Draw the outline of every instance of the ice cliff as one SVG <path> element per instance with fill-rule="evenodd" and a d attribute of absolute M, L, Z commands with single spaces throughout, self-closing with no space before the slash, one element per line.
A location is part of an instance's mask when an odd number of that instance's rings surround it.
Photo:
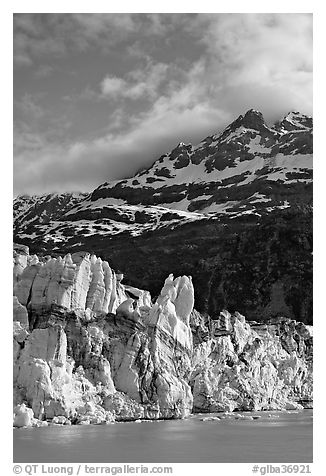
<path fill-rule="evenodd" d="M 41 426 L 50 424 L 87 424 L 142 419 L 185 418 L 193 411 L 204 412 L 261 409 L 293 409 L 312 404 L 312 339 L 309 327 L 286 319 L 263 324 L 248 324 L 240 314 L 231 315 L 224 310 L 216 321 L 202 316 L 194 310 L 194 292 L 191 277 L 184 276 L 174 279 L 173 275 L 168 276 L 161 291 L 154 304 L 148 292 L 122 284 L 123 275 L 114 271 L 107 262 L 87 253 L 76 253 L 57 258 L 30 256 L 27 247 L 17 246 L 14 251 L 13 301 L 14 347 L 14 426 Z"/>

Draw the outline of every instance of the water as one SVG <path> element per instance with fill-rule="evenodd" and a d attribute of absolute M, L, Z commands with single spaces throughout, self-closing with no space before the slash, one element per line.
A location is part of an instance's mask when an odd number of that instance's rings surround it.
<path fill-rule="evenodd" d="M 160 463 L 168 462 L 173 463 L 200 463 L 246 463 L 250 462 L 259 463 L 312 463 L 312 410 L 307 410 L 299 413 L 269 412 L 254 413 L 261 416 L 259 420 L 247 421 L 229 419 L 218 421 L 201 421 L 201 418 L 212 415 L 195 415 L 187 420 L 175 420 L 138 423 L 134 422 L 109 425 L 72 426 L 22 429 L 14 429 L 14 462 L 37 463 Z M 278 415 L 278 418 L 269 418 L 268 414 Z"/>

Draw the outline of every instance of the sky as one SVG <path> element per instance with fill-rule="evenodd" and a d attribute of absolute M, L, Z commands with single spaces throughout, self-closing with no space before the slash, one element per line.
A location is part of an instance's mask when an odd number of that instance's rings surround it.
<path fill-rule="evenodd" d="M 14 195 L 72 191 L 91 191 L 103 182 L 129 177 L 175 147 L 180 142 L 196 144 L 209 135 L 219 132 L 234 119 L 252 108 L 262 112 L 267 122 L 274 122 L 293 110 L 312 115 L 312 15 L 299 13 L 277 14 L 188 14 L 184 13 L 132 14 L 16 13 L 13 17 L 13 39 Z"/>

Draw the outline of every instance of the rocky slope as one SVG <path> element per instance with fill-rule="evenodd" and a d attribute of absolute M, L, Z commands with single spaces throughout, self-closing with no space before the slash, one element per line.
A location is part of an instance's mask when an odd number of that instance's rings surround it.
<path fill-rule="evenodd" d="M 242 215 L 254 215 L 258 217 L 274 211 L 288 208 L 295 204 L 311 204 L 312 164 L 312 118 L 298 113 L 289 113 L 283 120 L 271 127 L 267 126 L 261 113 L 250 109 L 244 116 L 240 116 L 221 133 L 209 136 L 196 146 L 181 143 L 169 153 L 162 156 L 147 169 L 140 172 L 130 179 L 104 183 L 88 195 L 68 194 L 33 197 L 17 197 L 14 203 L 15 239 L 22 238 L 44 239 L 49 245 L 59 249 L 61 243 L 69 240 L 69 246 L 75 246 L 74 236 L 81 238 L 85 236 L 126 234 L 137 236 L 146 231 L 168 226 L 175 226 L 186 222 L 224 216 L 234 219 Z"/>
<path fill-rule="evenodd" d="M 54 424 L 72 424 L 106 423 L 129 420 L 187 417 L 192 411 L 220 411 L 258 409 L 299 409 L 312 404 L 312 342 L 311 329 L 303 324 L 286 319 L 261 325 L 257 323 L 248 324 L 240 314 L 231 315 L 225 311 L 214 321 L 194 311 L 194 291 L 191 278 L 184 276 L 174 279 L 173 275 L 168 276 L 154 305 L 148 292 L 122 284 L 123 275 L 113 271 L 107 262 L 86 253 L 69 254 L 62 258 L 40 259 L 23 246 L 15 246 L 14 258 L 14 425 L 18 427 Z"/>
<path fill-rule="evenodd" d="M 65 193 L 59 194 L 51 193 L 53 194 L 36 195 L 32 196 L 26 195 L 20 195 L 14 200 L 13 209 L 13 216 L 15 227 L 20 228 L 32 227 L 36 225 L 46 225 L 53 221 L 59 219 L 68 211 L 85 198 L 87 197 L 87 193 Z"/>
<path fill-rule="evenodd" d="M 245 212 L 260 213 L 260 209 L 283 207 L 289 206 L 288 196 L 294 194 L 297 186 L 312 183 L 312 118 L 296 113 L 290 113 L 280 122 L 271 127 L 266 124 L 261 113 L 250 109 L 244 116 L 240 116 L 221 133 L 209 136 L 196 146 L 181 143 L 168 154 L 161 156 L 152 166 L 129 179 L 105 183 L 98 187 L 84 203 L 77 206 L 69 215 L 78 214 L 88 206 L 94 209 L 98 205 L 103 206 L 112 204 L 155 205 L 192 212 L 198 212 L 222 214 L 226 213 L 236 216 Z"/>
<path fill-rule="evenodd" d="M 196 146 L 180 143 L 174 150 L 155 161 L 152 166 L 129 179 L 104 183 L 87 196 L 77 196 L 64 207 L 56 206 L 56 214 L 45 211 L 47 218 L 44 222 L 43 207 L 51 208 L 49 200 L 35 198 L 30 208 L 18 196 L 14 206 L 21 211 L 24 204 L 26 210 L 14 219 L 14 241 L 30 246 L 32 253 L 58 255 L 74 251 L 90 250 L 108 260 L 115 269 L 122 267 L 133 286 L 149 289 L 154 296 L 159 293 L 162 280 L 171 272 L 192 275 L 195 286 L 196 309 L 217 318 L 221 309 L 239 310 L 251 319 L 259 320 L 277 316 L 284 316 L 310 324 L 312 320 L 312 118 L 298 113 L 290 113 L 282 120 L 272 126 L 267 125 L 259 112 L 250 109 L 244 116 L 240 116 L 222 132 L 209 136 Z"/>

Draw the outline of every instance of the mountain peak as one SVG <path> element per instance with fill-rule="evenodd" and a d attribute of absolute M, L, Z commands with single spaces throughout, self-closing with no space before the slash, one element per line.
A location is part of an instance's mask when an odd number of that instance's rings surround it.
<path fill-rule="evenodd" d="M 307 130 L 312 129 L 313 125 L 312 117 L 295 111 L 291 111 L 285 115 L 283 119 L 275 124 L 275 129 L 280 131 L 287 132 L 295 130 Z"/>
<path fill-rule="evenodd" d="M 254 109 L 250 109 L 243 115 L 241 115 L 224 130 L 228 132 L 233 132 L 241 126 L 259 131 L 264 127 L 266 127 L 262 113 Z"/>
<path fill-rule="evenodd" d="M 254 109 L 249 109 L 245 114 L 242 119 L 242 124 L 246 127 L 258 130 L 264 125 L 265 125 L 264 118 L 261 112 L 258 111 Z"/>
<path fill-rule="evenodd" d="M 262 119 L 263 120 L 264 120 L 263 116 L 261 112 L 255 109 L 252 108 L 250 109 L 246 112 L 244 117 L 258 117 Z"/>

